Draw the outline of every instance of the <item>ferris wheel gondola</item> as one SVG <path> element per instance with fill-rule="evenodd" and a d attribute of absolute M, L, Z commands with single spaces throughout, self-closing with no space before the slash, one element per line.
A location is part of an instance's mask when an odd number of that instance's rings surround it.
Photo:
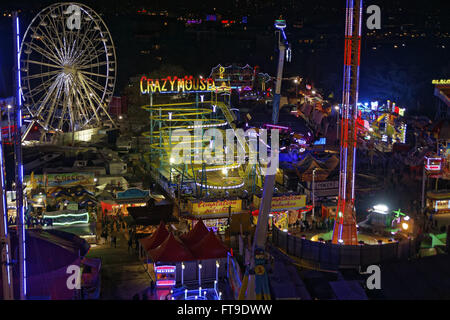
<path fill-rule="evenodd" d="M 24 114 L 28 114 L 31 123 L 28 127 L 22 139 L 26 137 L 31 127 L 38 124 L 42 130 L 41 141 L 49 134 L 56 134 L 64 132 L 73 132 L 90 128 L 101 127 L 106 119 L 114 123 L 107 109 L 113 95 L 116 78 L 116 57 L 114 44 L 110 32 L 101 17 L 90 8 L 83 4 L 75 3 L 56 3 L 42 10 L 32 21 L 24 35 L 20 49 L 20 62 L 21 84 Z"/>

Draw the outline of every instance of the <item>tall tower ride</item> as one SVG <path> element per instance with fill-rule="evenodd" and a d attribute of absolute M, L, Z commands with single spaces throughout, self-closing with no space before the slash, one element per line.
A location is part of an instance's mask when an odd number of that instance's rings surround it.
<path fill-rule="evenodd" d="M 354 245 L 358 244 L 354 203 L 355 164 L 357 136 L 356 133 L 356 125 L 359 82 L 360 53 L 361 43 L 362 11 L 362 0 L 347 0 L 346 11 L 345 43 L 344 66 L 343 91 L 340 140 L 340 163 L 339 196 L 336 217 L 333 233 L 332 243 L 337 244 Z"/>

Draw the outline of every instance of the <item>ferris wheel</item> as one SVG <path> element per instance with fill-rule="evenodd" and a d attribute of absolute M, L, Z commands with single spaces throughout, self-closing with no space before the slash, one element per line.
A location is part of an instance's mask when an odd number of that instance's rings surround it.
<path fill-rule="evenodd" d="M 44 9 L 34 18 L 24 34 L 20 49 L 20 64 L 21 84 L 24 112 L 29 114 L 31 124 L 28 128 L 23 138 L 27 135 L 31 127 L 38 123 L 42 132 L 41 141 L 46 134 L 56 134 L 64 132 L 72 132 L 102 126 L 104 120 L 109 120 L 115 125 L 107 110 L 108 105 L 113 95 L 116 78 L 116 57 L 114 44 L 107 26 L 98 14 L 84 4 L 74 3 L 56 3 Z"/>

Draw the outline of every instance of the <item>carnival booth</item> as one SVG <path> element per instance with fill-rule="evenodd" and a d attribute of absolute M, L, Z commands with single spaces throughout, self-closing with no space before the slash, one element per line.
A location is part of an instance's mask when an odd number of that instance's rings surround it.
<path fill-rule="evenodd" d="M 164 298 L 186 300 L 194 299 L 203 300 L 218 299 L 221 295 L 218 285 L 219 279 L 226 275 L 226 258 L 229 250 L 213 232 L 208 230 L 200 219 L 191 231 L 178 237 L 167 230 L 165 225 L 162 221 L 156 230 L 150 237 L 140 239 L 140 244 L 145 251 L 143 258 L 146 262 L 149 270 L 155 272 L 157 294 L 160 299 Z"/>
<path fill-rule="evenodd" d="M 204 225 L 209 229 L 223 234 L 229 226 L 229 221 L 232 215 L 239 214 L 242 210 L 242 200 L 231 198 L 232 199 L 220 200 L 188 200 L 187 205 L 187 213 L 183 216 L 190 220 L 192 227 L 201 219 Z"/>
<path fill-rule="evenodd" d="M 327 203 L 322 203 L 321 210 L 322 215 L 322 219 L 334 219 L 336 216 L 337 204 L 334 202 L 325 202 Z"/>
<path fill-rule="evenodd" d="M 128 210 L 129 213 L 132 218 L 129 223 L 136 227 L 136 233 L 140 236 L 146 236 L 153 233 L 156 227 L 162 221 L 165 223 L 178 223 L 179 220 L 174 216 L 172 215 L 173 211 L 173 204 L 167 200 L 163 200 L 158 202 L 149 201 L 147 205 L 142 207 L 129 207 Z"/>
<path fill-rule="evenodd" d="M 136 188 L 131 188 L 125 191 L 117 193 L 115 198 L 105 199 L 101 201 L 102 211 L 104 215 L 115 215 L 119 214 L 124 216 L 128 216 L 129 214 L 128 208 L 133 207 L 142 207 L 147 206 L 148 202 L 152 199 L 148 190 L 143 190 Z"/>
<path fill-rule="evenodd" d="M 438 191 L 431 191 L 427 192 L 426 196 L 427 198 L 427 206 L 433 208 L 434 212 L 437 214 L 446 213 L 450 213 L 450 190 L 442 190 Z"/>
<path fill-rule="evenodd" d="M 306 204 L 306 195 L 292 194 L 287 194 L 289 195 L 275 196 L 272 198 L 271 207 L 271 211 L 269 214 L 269 227 L 275 226 L 283 230 L 287 230 L 289 225 L 295 224 L 299 218 L 301 218 L 304 212 L 308 211 Z M 254 195 L 253 200 L 252 207 L 256 210 L 252 210 L 253 222 L 256 226 L 259 213 L 259 209 L 262 200 L 260 196 Z"/>

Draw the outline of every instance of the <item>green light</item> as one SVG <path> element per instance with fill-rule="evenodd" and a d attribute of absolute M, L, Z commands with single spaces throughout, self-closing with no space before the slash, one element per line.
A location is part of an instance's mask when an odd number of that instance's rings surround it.
<path fill-rule="evenodd" d="M 52 216 L 44 215 L 43 218 L 46 219 L 46 218 L 55 219 L 63 217 L 84 217 L 84 220 L 78 221 L 66 222 L 60 223 L 62 222 L 53 222 L 53 225 L 60 225 L 58 226 L 70 225 L 80 223 L 88 223 L 89 221 L 89 215 L 86 211 L 86 213 L 78 214 L 64 214 Z"/>
<path fill-rule="evenodd" d="M 405 216 L 406 215 L 399 210 L 401 209 L 396 210 L 398 211 L 394 211 L 392 212 L 396 214 L 395 217 L 398 218 L 401 216 Z"/>

